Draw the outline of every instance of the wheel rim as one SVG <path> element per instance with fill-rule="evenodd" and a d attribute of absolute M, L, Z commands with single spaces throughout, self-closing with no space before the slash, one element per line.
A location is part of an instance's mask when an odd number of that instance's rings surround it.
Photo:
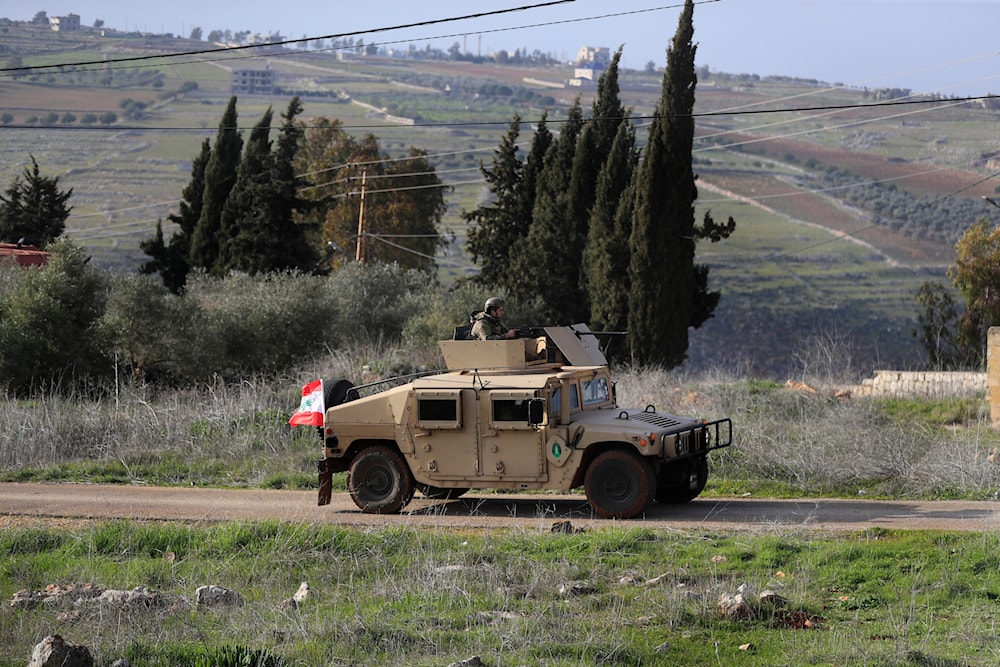
<path fill-rule="evenodd" d="M 372 500 L 381 500 L 390 496 L 395 488 L 395 475 L 387 468 L 383 466 L 373 466 L 367 470 L 363 478 L 362 487 L 364 494 Z"/>
<path fill-rule="evenodd" d="M 635 501 L 637 490 L 637 481 L 623 470 L 617 469 L 603 479 L 600 485 L 601 494 L 607 505 L 621 509 L 628 506 Z"/>

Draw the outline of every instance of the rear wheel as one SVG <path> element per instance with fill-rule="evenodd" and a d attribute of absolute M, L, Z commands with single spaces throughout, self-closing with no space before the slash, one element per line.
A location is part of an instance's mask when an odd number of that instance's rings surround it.
<path fill-rule="evenodd" d="M 653 499 L 656 492 L 656 477 L 651 465 L 642 457 L 623 450 L 609 450 L 597 456 L 587 469 L 584 480 L 584 485 L 588 502 L 598 514 L 607 518 L 630 518 L 642 512 Z"/>
<path fill-rule="evenodd" d="M 352 500 L 364 513 L 385 514 L 398 513 L 412 498 L 414 491 L 414 480 L 402 456 L 390 447 L 379 445 L 367 448 L 356 457 L 350 467 L 347 484 Z"/>
<path fill-rule="evenodd" d="M 698 496 L 704 490 L 708 476 L 708 465 L 706 456 L 694 457 L 663 465 L 657 477 L 657 483 L 656 502 L 665 503 L 677 504 L 689 502 Z"/>
<path fill-rule="evenodd" d="M 456 499 L 462 496 L 470 490 L 469 488 L 446 488 L 438 487 L 427 484 L 418 484 L 416 488 L 426 497 L 432 499 Z"/>

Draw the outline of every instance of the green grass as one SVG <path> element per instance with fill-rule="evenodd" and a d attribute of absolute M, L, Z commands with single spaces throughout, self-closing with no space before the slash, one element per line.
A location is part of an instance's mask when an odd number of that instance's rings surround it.
<path fill-rule="evenodd" d="M 979 421 L 983 416 L 989 414 L 989 403 L 986 399 L 972 397 L 925 400 L 899 398 L 891 399 L 882 399 L 877 402 L 886 415 L 902 422 L 920 424 L 933 428 L 970 424 Z"/>
<path fill-rule="evenodd" d="M 241 647 L 291 664 L 440 665 L 478 655 L 488 665 L 541 664 L 844 665 L 991 665 L 1000 657 L 1000 648 L 988 620 L 1000 594 L 998 535 L 871 530 L 839 535 L 777 535 L 654 530 L 631 526 L 571 534 L 550 534 L 543 524 L 537 530 L 468 532 L 422 531 L 401 527 L 358 529 L 271 522 L 222 524 L 208 527 L 111 522 L 66 530 L 31 527 L 6 529 L 0 537 L 0 594 L 9 598 L 19 589 L 39 590 L 49 583 L 88 583 L 111 588 L 148 586 L 168 597 L 168 605 L 125 613 L 97 605 L 45 606 L 0 614 L 0 640 L 6 647 L 0 666 L 24 664 L 36 639 L 56 629 L 71 642 L 87 644 L 99 665 L 124 657 L 143 665 L 186 665 Z M 735 594 L 740 586 L 774 590 L 785 602 L 769 606 L 748 593 L 753 616 L 735 621 L 723 617 L 716 606 L 720 594 Z M 207 610 L 191 606 L 195 588 L 209 582 L 235 589 L 247 600 L 245 606 Z M 278 608 L 305 580 L 311 596 L 296 610 Z M 81 614 L 71 623 L 57 620 L 60 613 L 76 608 Z M 559 591 L 575 584 L 586 586 L 573 596 Z"/>

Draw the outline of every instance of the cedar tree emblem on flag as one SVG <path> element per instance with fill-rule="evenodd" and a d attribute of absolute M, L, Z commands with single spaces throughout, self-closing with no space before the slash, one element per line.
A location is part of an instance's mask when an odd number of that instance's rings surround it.
<path fill-rule="evenodd" d="M 324 423 L 324 401 L 322 380 L 317 380 L 305 385 L 302 389 L 302 400 L 299 408 L 288 421 L 293 426 L 313 426 L 322 427 Z"/>

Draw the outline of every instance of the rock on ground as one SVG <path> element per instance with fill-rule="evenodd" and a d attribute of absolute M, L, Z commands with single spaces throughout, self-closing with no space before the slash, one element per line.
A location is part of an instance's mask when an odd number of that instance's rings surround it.
<path fill-rule="evenodd" d="M 84 646 L 70 644 L 58 635 L 50 635 L 35 646 L 28 667 L 93 667 L 94 661 L 88 649 Z"/>

